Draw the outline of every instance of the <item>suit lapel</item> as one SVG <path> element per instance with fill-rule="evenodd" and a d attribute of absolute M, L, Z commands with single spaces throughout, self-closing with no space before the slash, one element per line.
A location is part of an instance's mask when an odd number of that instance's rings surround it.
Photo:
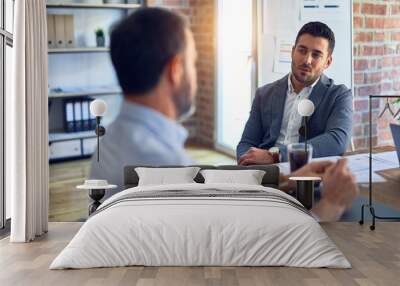
<path fill-rule="evenodd" d="M 275 89 L 272 98 L 271 106 L 273 109 L 273 119 L 272 121 L 273 123 L 271 127 L 271 135 L 277 139 L 280 133 L 284 111 L 285 103 L 287 94 L 288 82 L 288 75 L 287 75 L 278 82 L 278 84 Z"/>
<path fill-rule="evenodd" d="M 310 95 L 309 99 L 314 103 L 315 109 L 316 111 L 318 107 L 318 106 L 322 100 L 324 98 L 323 97 L 328 89 L 329 79 L 323 74 L 322 74 L 318 82 L 313 89 Z"/>

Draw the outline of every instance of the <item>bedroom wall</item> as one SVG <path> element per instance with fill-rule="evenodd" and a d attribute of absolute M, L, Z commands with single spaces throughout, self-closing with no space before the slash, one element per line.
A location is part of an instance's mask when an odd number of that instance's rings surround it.
<path fill-rule="evenodd" d="M 368 147 L 368 115 L 368 94 L 400 94 L 400 1 L 396 0 L 353 0 L 354 51 L 354 99 L 355 109 L 353 134 L 355 146 L 359 149 Z M 391 143 L 391 135 L 389 127 L 390 118 L 387 116 L 378 120 L 373 120 L 373 135 L 374 142 L 383 145 Z M 384 100 L 373 102 L 373 114 L 375 119 L 384 105 Z"/>
<path fill-rule="evenodd" d="M 215 44 L 214 39 L 214 16 L 215 10 L 214 5 L 214 0 L 149 0 L 148 3 L 151 6 L 160 6 L 179 11 L 189 17 L 195 40 L 198 53 L 198 60 L 197 64 L 198 76 L 198 92 L 196 100 L 196 112 L 192 118 L 184 123 L 189 132 L 189 142 L 194 143 L 198 143 L 212 147 L 214 140 L 214 81 L 215 57 L 214 48 Z"/>

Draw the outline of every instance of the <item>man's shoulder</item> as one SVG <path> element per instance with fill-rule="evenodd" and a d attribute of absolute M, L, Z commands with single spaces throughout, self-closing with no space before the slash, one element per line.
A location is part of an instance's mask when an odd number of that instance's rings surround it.
<path fill-rule="evenodd" d="M 138 164 L 156 165 L 161 164 L 179 164 L 184 156 L 183 150 L 176 150 L 158 134 L 143 124 L 130 122 L 119 122 L 116 120 L 113 125 L 109 127 L 107 131 L 109 131 L 104 137 L 102 142 L 103 146 L 102 150 L 115 154 L 118 158 L 120 160 L 133 165 Z"/>
<path fill-rule="evenodd" d="M 271 83 L 266 84 L 258 88 L 257 89 L 257 95 L 262 96 L 262 97 L 271 95 L 276 89 L 287 89 L 287 85 L 288 75 L 286 75 L 286 76 Z"/>
<path fill-rule="evenodd" d="M 325 75 L 321 75 L 321 84 L 325 85 L 328 90 L 327 89 L 327 93 L 331 96 L 352 96 L 351 88 L 350 90 L 346 85 L 342 84 L 336 84 L 333 79 L 330 78 Z"/>

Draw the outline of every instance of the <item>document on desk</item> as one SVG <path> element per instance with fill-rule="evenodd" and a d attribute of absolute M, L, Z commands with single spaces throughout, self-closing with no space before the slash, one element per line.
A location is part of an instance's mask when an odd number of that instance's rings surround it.
<path fill-rule="evenodd" d="M 391 151 L 393 152 L 385 152 L 374 154 L 372 156 L 374 160 L 377 160 L 387 164 L 389 167 L 389 165 L 393 167 L 391 168 L 396 168 L 400 167 L 400 164 L 397 155 L 396 151 Z"/>
<path fill-rule="evenodd" d="M 351 170 L 356 177 L 357 183 L 369 183 L 369 154 L 359 154 L 347 156 L 349 169 Z M 396 167 L 391 162 L 387 161 L 380 160 L 373 156 L 372 159 L 372 182 L 376 183 L 377 182 L 382 182 L 387 181 L 383 177 L 375 172 Z M 391 153 L 390 151 L 386 153 Z M 378 155 L 380 154 L 375 154 Z"/>
<path fill-rule="evenodd" d="M 376 172 L 388 169 L 399 168 L 399 163 L 397 160 L 397 156 L 395 151 L 391 152 L 386 152 L 374 154 L 372 156 L 372 182 L 386 182 L 385 178 L 376 173 Z M 369 183 L 369 154 L 363 153 L 365 154 L 360 154 L 345 156 L 348 160 L 348 165 L 350 170 L 356 177 L 357 183 Z M 290 171 L 289 163 L 279 163 L 278 166 L 280 170 L 284 175 L 288 175 Z M 327 160 L 335 162 L 342 157 L 339 156 L 330 156 L 332 157 L 315 158 L 311 161 L 320 161 Z"/>

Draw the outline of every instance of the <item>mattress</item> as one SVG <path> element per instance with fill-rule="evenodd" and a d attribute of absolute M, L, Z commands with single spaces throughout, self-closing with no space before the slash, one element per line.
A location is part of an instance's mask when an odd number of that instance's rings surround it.
<path fill-rule="evenodd" d="M 294 198 L 276 189 L 261 186 L 232 184 L 194 184 L 183 184 L 135 187 L 123 191 L 106 200 L 81 228 L 72 240 L 50 265 L 50 269 L 109 267 L 140 265 L 149 266 L 274 266 L 351 268 L 350 264 L 343 254 L 336 246 L 309 212 Z"/>

